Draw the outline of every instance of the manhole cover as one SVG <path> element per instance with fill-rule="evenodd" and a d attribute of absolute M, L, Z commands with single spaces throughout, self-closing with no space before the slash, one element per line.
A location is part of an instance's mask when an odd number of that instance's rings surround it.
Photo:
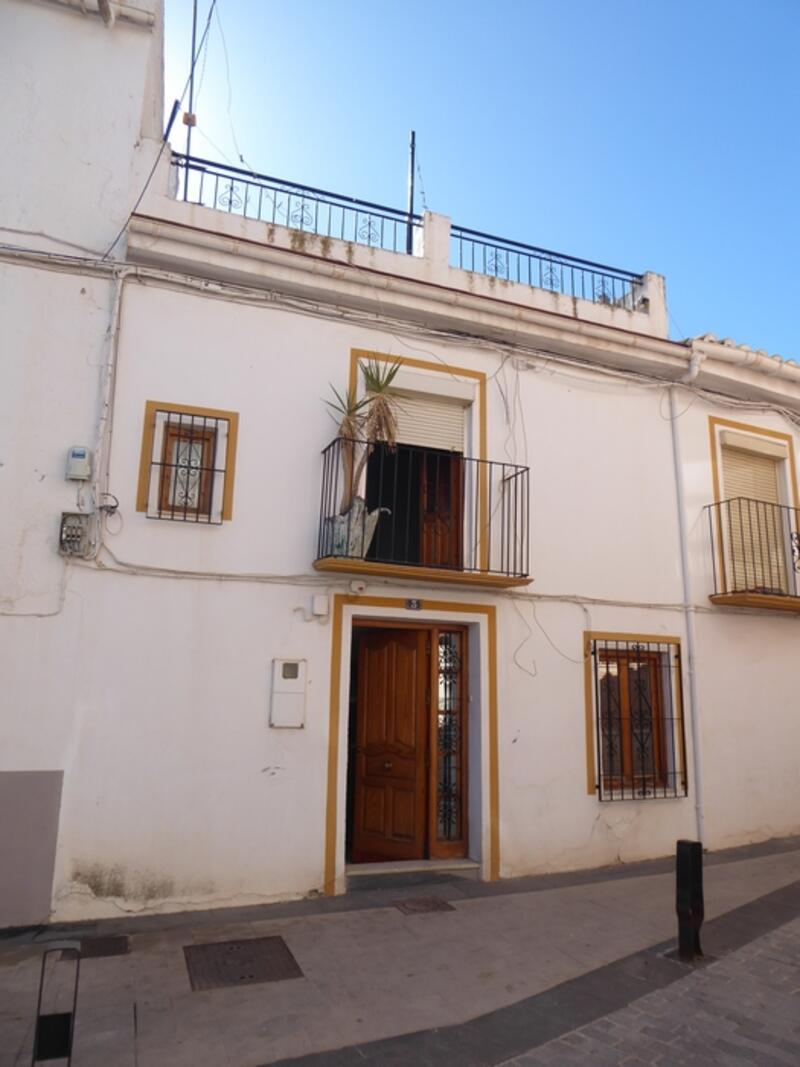
<path fill-rule="evenodd" d="M 396 902 L 395 905 L 399 910 L 405 914 L 413 914 L 448 911 L 455 910 L 452 905 L 440 898 L 432 897 L 423 897 L 419 898 L 411 898 Z"/>
<path fill-rule="evenodd" d="M 184 954 L 193 991 L 299 978 L 304 975 L 282 937 L 275 936 L 259 938 L 184 946 Z"/>
<path fill-rule="evenodd" d="M 81 959 L 109 957 L 128 954 L 129 950 L 129 940 L 127 936 L 108 936 L 102 937 L 85 938 L 81 940 Z"/>

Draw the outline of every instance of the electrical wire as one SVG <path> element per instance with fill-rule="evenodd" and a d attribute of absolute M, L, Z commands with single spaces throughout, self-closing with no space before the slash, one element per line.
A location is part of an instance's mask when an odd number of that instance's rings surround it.
<path fill-rule="evenodd" d="M 75 559 L 73 563 L 120 574 L 200 581 L 230 582 L 234 583 L 241 582 L 260 584 L 295 585 L 314 587 L 333 585 L 329 576 L 317 576 L 306 574 L 284 574 L 264 572 L 224 572 L 200 571 L 124 561 L 116 556 L 105 542 L 101 542 L 97 558 L 93 560 L 82 561 Z M 110 566 L 100 559 L 101 552 L 110 558 L 114 566 Z"/>
<path fill-rule="evenodd" d="M 216 21 L 222 45 L 227 86 L 227 114 L 231 135 L 236 153 L 241 164 L 252 171 L 252 167 L 245 159 L 241 151 L 237 137 L 232 114 L 232 88 L 229 58 L 226 40 L 219 9 L 217 6 L 216 11 Z"/>
<path fill-rule="evenodd" d="M 535 599 L 531 599 L 531 605 L 533 621 L 544 636 L 547 641 L 557 654 L 570 663 L 582 666 L 585 661 L 585 656 L 581 656 L 580 660 L 570 656 L 561 650 L 549 635 L 546 630 L 537 617 Z"/>
<path fill-rule="evenodd" d="M 216 283 L 156 269 L 131 265 L 130 278 L 140 284 L 158 286 L 218 299 L 280 310 L 290 308 L 299 314 L 374 325 L 374 315 L 276 293 L 268 290 L 254 290 L 226 283 Z M 168 577 L 241 581 L 271 581 L 283 583 L 319 584 L 309 575 L 215 574 L 147 567 L 119 562 L 125 573 L 139 572 Z M 74 271 L 78 267 L 91 274 L 114 274 L 122 264 L 102 265 L 96 260 L 45 252 L 35 249 L 3 245 L 0 249 L 12 257 L 24 255 L 52 269 Z M 515 594 L 505 590 L 500 596 L 517 599 L 574 603 L 584 608 L 588 604 L 629 607 L 652 610 L 683 611 L 683 604 L 646 603 L 576 595 Z M 618 379 L 625 387 L 646 385 L 665 389 L 676 383 L 613 368 L 599 368 L 582 360 L 537 350 L 535 356 L 551 365 L 558 360 L 584 371 L 594 370 Z M 800 425 L 798 414 L 780 405 L 744 400 L 699 387 L 694 383 L 683 383 L 681 387 L 717 404 L 776 414 L 783 417 L 794 426 Z M 401 321 L 395 323 L 395 328 L 443 342 L 494 349 L 498 347 L 480 338 L 451 333 Z M 502 346 L 501 366 L 491 375 L 498 377 L 509 357 L 506 346 Z M 713 608 L 697 605 L 694 610 L 713 612 Z M 566 375 L 571 379 L 583 381 L 586 375 Z M 739 613 L 748 613 L 753 609 L 739 608 Z M 518 394 L 516 406 L 522 409 Z M 102 548 L 111 555 L 107 545 Z"/>
<path fill-rule="evenodd" d="M 614 380 L 627 387 L 667 389 L 677 384 L 710 402 L 736 409 L 780 415 L 793 426 L 800 428 L 800 412 L 769 401 L 750 401 L 691 383 L 677 383 L 673 380 L 621 369 L 602 366 L 583 359 L 519 344 L 515 346 L 519 357 L 526 363 L 547 363 L 548 371 L 591 389 L 604 383 L 590 383 L 586 372 Z M 141 284 L 156 284 L 186 292 L 197 291 L 208 297 L 279 310 L 291 310 L 299 314 L 334 321 L 342 321 L 374 328 L 377 320 L 374 313 L 285 294 L 269 289 L 258 289 L 227 282 L 211 281 L 160 269 L 134 266 Z M 431 350 L 406 341 L 401 334 L 463 349 L 473 348 L 509 356 L 509 345 L 492 342 L 479 335 L 444 330 L 418 323 L 396 318 L 384 312 L 381 317 L 380 327 L 410 350 L 426 354 L 446 368 L 454 380 L 460 380 L 443 357 Z M 0 243 L 0 255 L 4 252 L 10 257 L 26 256 L 55 270 L 74 271 L 78 268 L 89 274 L 107 274 L 112 268 L 98 259 L 42 251 L 36 248 Z M 561 365 L 582 371 L 581 375 L 569 374 Z"/>
<path fill-rule="evenodd" d="M 155 160 L 140 192 L 124 223 L 112 242 L 101 256 L 101 260 L 106 260 L 126 231 L 134 214 L 135 214 L 147 191 L 160 162 L 168 142 L 162 138 L 161 144 Z M 213 13 L 216 8 L 217 0 L 212 0 L 201 39 L 191 63 L 189 73 L 182 93 L 179 99 L 179 106 L 183 104 L 187 92 L 199 57 L 207 38 Z"/>
<path fill-rule="evenodd" d="M 207 62 L 210 39 L 210 35 L 206 37 L 205 42 L 202 48 L 202 62 L 197 86 L 194 95 L 193 107 L 197 113 L 199 103 L 200 95 L 203 87 Z"/>
<path fill-rule="evenodd" d="M 536 679 L 538 675 L 538 667 L 535 659 L 531 656 L 532 669 L 530 669 L 520 662 L 518 657 L 521 650 L 533 637 L 533 630 L 516 601 L 512 599 L 511 603 L 527 630 L 527 634 L 523 639 L 516 647 L 512 653 L 512 661 L 520 670 L 529 675 L 532 679 Z"/>
<path fill-rule="evenodd" d="M 422 206 L 424 212 L 428 212 L 428 207 L 426 195 L 419 156 L 418 154 L 417 157 L 416 168 Z"/>

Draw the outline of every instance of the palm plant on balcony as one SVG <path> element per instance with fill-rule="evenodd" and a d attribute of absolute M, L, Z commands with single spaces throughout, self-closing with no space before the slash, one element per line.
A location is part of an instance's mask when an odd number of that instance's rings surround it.
<path fill-rule="evenodd" d="M 376 444 L 385 443 L 391 449 L 395 448 L 397 431 L 397 400 L 390 390 L 401 363 L 384 364 L 376 360 L 358 362 L 365 386 L 365 396 L 359 399 L 353 387 L 343 394 L 331 385 L 335 400 L 325 401 L 338 424 L 339 454 L 342 476 L 342 492 L 338 514 L 328 519 L 328 545 L 331 555 L 364 558 L 372 542 L 380 513 L 388 509 L 377 508 L 368 512 L 365 499 L 360 491 L 367 462 Z"/>

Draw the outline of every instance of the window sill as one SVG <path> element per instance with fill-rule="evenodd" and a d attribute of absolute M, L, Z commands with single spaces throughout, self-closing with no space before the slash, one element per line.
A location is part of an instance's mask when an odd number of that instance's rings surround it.
<path fill-rule="evenodd" d="M 313 565 L 316 571 L 353 574 L 364 578 L 375 577 L 453 584 L 465 586 L 503 589 L 529 585 L 534 580 L 528 577 L 510 576 L 480 572 L 468 572 L 451 569 L 375 562 L 357 559 L 326 557 L 315 561 Z"/>
<path fill-rule="evenodd" d="M 716 606 L 729 607 L 745 607 L 766 610 L 776 610 L 800 613 L 800 597 L 785 595 L 779 595 L 748 592 L 734 592 L 736 593 L 715 594 L 708 597 Z"/>

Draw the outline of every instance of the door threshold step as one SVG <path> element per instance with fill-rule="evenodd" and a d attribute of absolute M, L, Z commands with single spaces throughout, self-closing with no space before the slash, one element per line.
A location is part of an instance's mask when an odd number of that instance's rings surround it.
<path fill-rule="evenodd" d="M 346 864 L 347 891 L 391 889 L 407 889 L 428 884 L 440 884 L 457 879 L 480 880 L 480 864 L 472 859 L 451 860 L 393 861 L 385 862 Z"/>
<path fill-rule="evenodd" d="M 440 873 L 445 872 L 464 872 L 479 871 L 480 865 L 477 861 L 469 859 L 435 859 L 427 860 L 389 861 L 361 863 L 347 863 L 346 868 L 347 877 L 356 877 L 383 873 L 388 874 L 396 874 L 422 872 Z"/>

